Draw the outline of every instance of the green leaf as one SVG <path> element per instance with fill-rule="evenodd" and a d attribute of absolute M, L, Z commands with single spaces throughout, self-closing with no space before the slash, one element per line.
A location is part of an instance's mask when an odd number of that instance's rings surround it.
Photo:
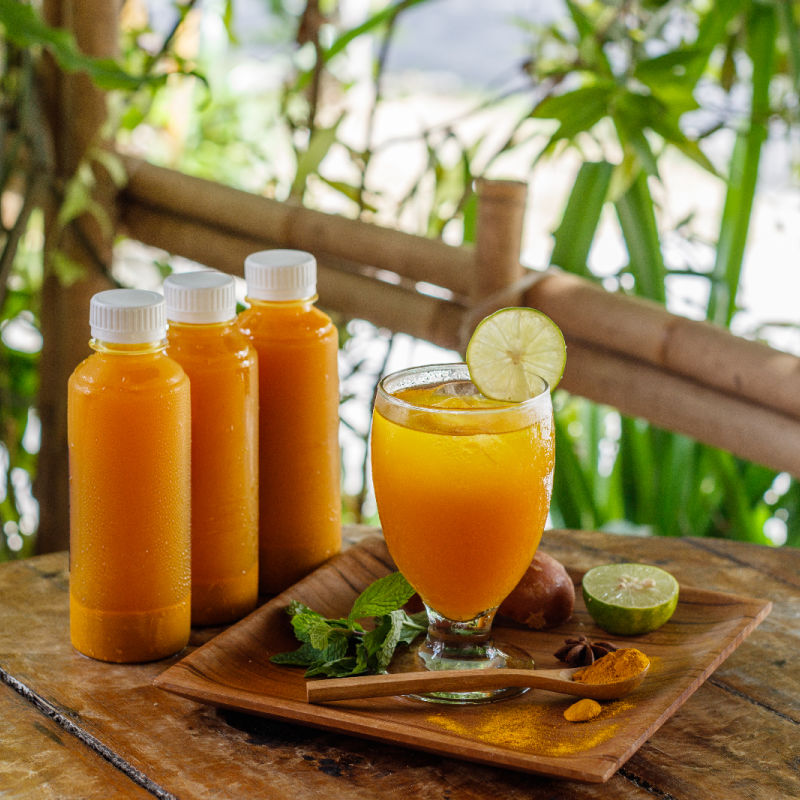
<path fill-rule="evenodd" d="M 355 671 L 357 662 L 354 657 L 346 657 L 314 665 L 306 671 L 305 676 L 310 677 L 321 676 L 333 678 L 346 677 L 357 673 Z"/>
<path fill-rule="evenodd" d="M 291 197 L 301 198 L 309 176 L 318 172 L 321 163 L 331 148 L 337 141 L 337 134 L 338 126 L 343 117 L 340 117 L 336 124 L 329 128 L 319 128 L 313 131 L 309 144 L 305 152 L 301 153 L 298 160 L 295 178 L 291 190 Z"/>
<path fill-rule="evenodd" d="M 563 527 L 579 529 L 591 529 L 597 527 L 598 516 L 591 484 L 592 477 L 596 474 L 596 462 L 593 454 L 587 454 L 588 468 L 584 469 L 576 449 L 577 443 L 574 443 L 569 435 L 569 420 L 565 414 L 559 413 L 555 417 L 556 450 L 559 455 L 559 467 L 554 473 L 553 499 L 562 519 Z"/>
<path fill-rule="evenodd" d="M 474 244 L 477 230 L 477 194 L 471 191 L 463 206 L 463 239 L 465 243 Z"/>
<path fill-rule="evenodd" d="M 532 109 L 530 116 L 534 118 L 547 119 L 556 119 L 565 125 L 565 130 L 585 130 L 587 126 L 585 120 L 598 118 L 598 112 L 602 112 L 600 116 L 605 115 L 609 101 L 616 89 L 615 85 L 610 82 L 604 82 L 589 85 L 565 93 L 554 95 L 549 95 L 543 99 Z"/>
<path fill-rule="evenodd" d="M 613 85 L 591 85 L 560 95 L 551 95 L 539 103 L 532 111 L 530 116 L 535 118 L 556 119 L 561 123 L 541 152 L 540 157 L 551 152 L 559 141 L 573 139 L 577 134 L 589 131 L 602 119 L 608 115 L 608 111 L 615 88 Z"/>
<path fill-rule="evenodd" d="M 634 77 L 646 86 L 675 113 L 680 114 L 697 108 L 698 104 L 694 97 L 693 92 L 698 77 L 702 72 L 708 59 L 708 52 L 696 46 L 679 48 L 656 57 L 639 61 L 635 66 L 633 73 Z"/>
<path fill-rule="evenodd" d="M 385 6 L 364 22 L 338 36 L 328 48 L 323 50 L 320 57 L 321 62 L 320 66 L 325 65 L 346 49 L 351 42 L 362 36 L 370 34 L 385 24 L 389 23 L 397 14 L 418 4 L 428 2 L 428 0 L 403 0 L 399 2 Z M 294 89 L 299 93 L 307 88 L 311 81 L 314 73 L 314 68 L 302 72 L 298 75 Z"/>
<path fill-rule="evenodd" d="M 348 617 L 351 621 L 364 618 L 386 614 L 397 609 L 409 600 L 415 591 L 400 572 L 394 572 L 374 582 L 363 591 L 355 601 Z"/>
<path fill-rule="evenodd" d="M 712 284 L 707 313 L 708 320 L 727 326 L 731 321 L 736 310 L 736 300 L 755 193 L 762 147 L 767 135 L 767 125 L 770 105 L 769 96 L 770 83 L 775 69 L 775 42 L 777 27 L 775 8 L 764 4 L 754 4 L 748 19 L 748 50 L 753 65 L 751 115 L 748 128 L 737 136 L 730 164 L 715 262 L 712 273 Z"/>
<path fill-rule="evenodd" d="M 790 75 L 796 95 L 800 95 L 800 21 L 793 13 L 793 4 L 788 2 L 777 2 L 777 11 L 781 25 L 784 31 L 784 38 L 788 45 L 787 54 Z"/>
<path fill-rule="evenodd" d="M 610 77 L 614 74 L 604 49 L 602 35 L 597 32 L 604 27 L 597 18 L 591 18 L 575 0 L 567 0 L 566 5 L 579 37 L 578 48 L 583 61 L 587 62 L 596 73 Z"/>
<path fill-rule="evenodd" d="M 371 212 L 377 212 L 377 207 L 365 201 L 360 186 L 356 186 L 342 181 L 331 180 L 321 175 L 317 175 L 324 183 L 350 200 L 359 205 L 360 208 Z"/>
<path fill-rule="evenodd" d="M 309 643 L 303 643 L 297 650 L 286 652 L 276 654 L 270 657 L 270 661 L 276 664 L 290 666 L 311 666 L 319 661 L 320 651 L 315 648 Z"/>
<path fill-rule="evenodd" d="M 319 650 L 324 649 L 327 645 L 331 630 L 331 626 L 324 616 L 296 602 L 287 610 L 291 617 L 291 624 L 299 641 L 308 643 Z"/>
<path fill-rule="evenodd" d="M 586 162 L 581 165 L 559 225 L 554 234 L 554 247 L 550 258 L 551 263 L 576 274 L 592 277 L 587 264 L 590 250 L 606 199 L 614 167 L 609 162 L 602 162 Z"/>
<path fill-rule="evenodd" d="M 84 55 L 78 48 L 73 35 L 66 30 L 48 26 L 30 4 L 14 0 L 0 0 L 0 24 L 5 28 L 5 37 L 19 47 L 24 48 L 43 46 L 48 50 L 62 69 L 67 72 L 87 72 L 94 84 L 103 89 L 134 90 L 146 84 L 162 85 L 166 81 L 167 75 L 150 76 L 135 76 L 126 72 L 113 59 L 95 58 Z"/>
<path fill-rule="evenodd" d="M 411 596 L 414 591 L 400 573 L 394 572 L 372 583 L 357 598 L 347 619 L 329 619 L 298 601 L 290 601 L 287 610 L 296 637 L 302 644 L 297 650 L 272 656 L 271 662 L 287 666 L 306 666 L 306 676 L 325 675 L 331 677 L 341 677 L 369 672 L 385 672 L 399 642 L 409 643 L 427 628 L 424 613 L 410 616 L 400 608 Z M 375 617 L 375 628 L 368 633 L 357 620 L 364 617 Z"/>
<path fill-rule="evenodd" d="M 661 250 L 653 202 L 647 182 L 647 176 L 641 172 L 628 190 L 616 202 L 618 216 L 630 258 L 629 268 L 636 280 L 636 294 L 663 303 L 665 302 L 665 283 L 666 271 Z"/>
<path fill-rule="evenodd" d="M 400 610 L 395 610 L 389 614 L 387 618 L 389 621 L 382 645 L 375 654 L 376 658 L 376 671 L 381 672 L 385 672 L 392 658 L 395 649 L 400 641 L 401 637 L 406 621 L 406 615 L 404 611 Z"/>
<path fill-rule="evenodd" d="M 403 623 L 399 635 L 399 643 L 411 644 L 420 634 L 427 631 L 428 625 L 428 619 L 427 612 L 423 610 L 414 614 L 410 615 L 401 610 Z"/>
<path fill-rule="evenodd" d="M 427 2 L 427 0 L 401 0 L 403 1 L 387 5 L 364 22 L 340 35 L 323 54 L 323 61 L 327 62 L 345 49 L 352 41 L 365 34 L 370 32 L 388 22 L 398 13 L 421 3 Z"/>

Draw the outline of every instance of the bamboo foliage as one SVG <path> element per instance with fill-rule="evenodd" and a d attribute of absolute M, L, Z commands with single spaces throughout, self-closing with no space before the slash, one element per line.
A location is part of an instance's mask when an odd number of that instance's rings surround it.
<path fill-rule="evenodd" d="M 637 304 L 619 304 L 613 314 L 592 313 L 592 301 L 581 302 L 585 287 L 570 290 L 554 305 L 546 295 L 547 281 L 538 285 L 539 296 L 528 298 L 556 314 L 569 308 L 582 323 L 578 341 L 572 341 L 564 385 L 580 394 L 583 385 L 591 382 L 594 397 L 640 419 L 621 418 L 616 436 L 585 441 L 586 433 L 599 430 L 616 413 L 598 405 L 578 413 L 565 408 L 559 420 L 562 462 L 568 474 L 557 483 L 555 505 L 564 519 L 576 517 L 571 506 L 580 500 L 593 526 L 631 524 L 666 535 L 713 532 L 768 544 L 764 526 L 776 501 L 775 474 L 755 465 L 762 464 L 797 475 L 796 466 L 776 455 L 783 443 L 794 438 L 800 405 L 794 390 L 786 391 L 796 381 L 797 360 L 750 342 L 732 354 L 719 338 L 734 315 L 762 148 L 772 111 L 770 94 L 776 72 L 778 41 L 786 42 L 794 86 L 800 85 L 797 59 L 798 19 L 786 6 L 729 0 L 700 15 L 694 46 L 681 45 L 654 58 L 636 48 L 635 33 L 629 37 L 631 61 L 617 73 L 603 52 L 613 26 L 624 40 L 630 35 L 622 16 L 606 25 L 589 24 L 579 3 L 569 4 L 582 52 L 595 54 L 589 84 L 604 88 L 609 108 L 581 130 L 585 132 L 609 114 L 625 156 L 622 165 L 583 164 L 563 218 L 576 220 L 585 204 L 584 185 L 593 185 L 603 196 L 593 198 L 578 241 L 571 242 L 564 222 L 557 232 L 554 260 L 569 269 L 586 256 L 600 217 L 596 206 L 613 202 L 630 260 L 619 274 L 631 278 L 632 292 L 644 299 Z M 637 318 L 646 300 L 665 304 L 666 267 L 648 182 L 659 178 L 659 157 L 651 147 L 652 133 L 714 173 L 696 142 L 688 140 L 677 125 L 682 114 L 697 107 L 693 93 L 713 52 L 724 43 L 726 54 L 722 81 L 728 90 L 736 82 L 737 64 L 746 57 L 751 66 L 749 115 L 740 124 L 725 178 L 726 192 L 715 263 L 709 277 L 689 268 L 689 273 L 710 283 L 706 317 L 717 325 L 673 319 L 664 312 Z M 610 353 L 582 350 L 624 339 L 633 343 L 626 355 L 635 359 L 602 368 Z M 598 452 L 612 444 L 617 450 L 607 475 L 596 478 Z M 797 504 L 796 485 L 791 485 L 781 506 L 784 524 Z M 662 427 L 694 437 L 697 441 L 643 424 L 642 417 Z M 800 542 L 797 521 L 788 526 L 788 541 Z M 569 114 L 568 92 L 560 97 L 560 119 Z M 581 435 L 570 435 L 570 412 L 578 423 Z M 648 369 L 656 363 L 669 371 L 650 376 Z M 584 486 L 583 497 L 571 497 L 572 486 Z M 615 191 L 612 174 L 627 187 L 620 193 Z M 738 439 L 736 447 L 723 443 L 728 434 Z M 702 432 L 693 431 L 693 421 L 701 419 Z M 648 388 L 629 393 L 632 382 Z M 734 459 L 733 453 L 757 463 Z M 727 453 L 698 443 L 725 448 Z M 711 384 L 717 394 L 705 393 Z M 718 428 L 729 429 L 721 438 Z"/>

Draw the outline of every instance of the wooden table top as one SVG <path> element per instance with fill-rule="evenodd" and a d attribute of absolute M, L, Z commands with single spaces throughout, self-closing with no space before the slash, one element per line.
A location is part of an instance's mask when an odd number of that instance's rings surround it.
<path fill-rule="evenodd" d="M 643 538 L 593 532 L 553 531 L 546 533 L 541 548 L 576 570 L 620 559 L 658 563 L 687 585 L 772 600 L 773 612 L 605 785 L 556 780 L 462 761 L 206 706 L 154 688 L 150 681 L 181 657 L 144 665 L 108 665 L 85 658 L 70 648 L 68 632 L 68 558 L 64 552 L 0 565 L 0 796 L 11 798 L 177 798 L 186 799 L 257 798 L 354 800 L 405 797 L 433 800 L 473 800 L 477 798 L 615 798 L 695 800 L 800 798 L 800 661 L 800 550 L 777 549 L 723 540 Z M 194 631 L 190 648 L 204 643 L 220 629 Z M 366 531 L 350 527 L 345 536 L 352 543 Z"/>

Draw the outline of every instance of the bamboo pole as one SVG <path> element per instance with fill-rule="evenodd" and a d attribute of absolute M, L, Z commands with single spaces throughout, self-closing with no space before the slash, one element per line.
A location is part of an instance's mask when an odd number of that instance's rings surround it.
<path fill-rule="evenodd" d="M 83 278 L 65 286 L 53 271 L 47 268 L 42 293 L 42 322 L 43 344 L 40 371 L 42 377 L 38 401 L 42 433 L 35 492 L 39 502 L 40 516 L 36 547 L 39 553 L 67 549 L 69 541 L 66 394 L 67 379 L 74 368 L 88 353 L 88 315 L 90 298 L 95 292 L 109 287 L 110 283 L 100 268 L 111 265 L 112 241 L 92 217 L 84 216 L 54 240 L 57 199 L 47 205 L 46 236 L 47 265 L 54 248 L 85 269 Z M 51 64 L 42 82 L 54 145 L 57 178 L 60 183 L 73 175 L 88 147 L 94 143 L 105 118 L 105 98 L 85 74 L 63 75 Z M 106 57 L 116 55 L 118 38 L 117 4 L 106 0 L 46 0 L 43 9 L 47 23 L 72 31 L 81 50 L 92 55 Z M 92 197 L 106 210 L 113 212 L 113 184 L 104 173 L 98 173 Z"/>
<path fill-rule="evenodd" d="M 607 350 L 692 379 L 698 383 L 734 396 L 740 396 L 800 420 L 800 359 L 760 343 L 734 336 L 726 330 L 708 323 L 690 320 L 673 314 L 654 302 L 607 292 L 595 284 L 573 275 L 555 270 L 541 277 L 526 293 L 526 303 L 547 313 L 569 337 L 595 343 Z"/>
<path fill-rule="evenodd" d="M 478 203 L 476 231 L 475 272 L 471 294 L 472 304 L 478 304 L 507 287 L 515 284 L 523 277 L 524 271 L 520 261 L 520 255 L 527 190 L 527 184 L 516 181 L 494 181 L 479 179 L 476 186 Z M 521 300 L 521 293 L 505 304 L 518 304 Z"/>
<path fill-rule="evenodd" d="M 259 196 L 149 164 L 139 159 L 124 157 L 129 178 L 122 200 L 148 206 L 156 210 L 171 210 L 219 229 L 246 236 L 256 236 L 279 246 L 326 253 L 347 260 L 376 265 L 415 281 L 424 281 L 449 289 L 457 295 L 469 296 L 473 275 L 473 256 L 470 248 L 459 248 L 437 241 Z"/>
<path fill-rule="evenodd" d="M 324 307 L 429 341 L 449 349 L 458 349 L 460 342 L 460 326 L 466 309 L 458 303 L 422 294 L 416 290 L 414 282 L 405 280 L 398 285 L 380 280 L 376 270 L 317 250 L 319 303 Z M 129 198 L 123 209 L 119 224 L 125 233 L 135 239 L 233 275 L 242 276 L 245 257 L 254 251 L 286 245 L 263 237 L 244 236 L 213 228 L 196 220 L 131 202 Z"/>
<path fill-rule="evenodd" d="M 745 398 L 728 395 L 689 379 L 580 340 L 568 339 L 567 367 L 561 385 L 569 391 L 616 408 L 627 416 L 644 418 L 660 427 L 685 434 L 704 443 L 727 450 L 745 459 L 800 477 L 800 426 L 795 418 Z"/>

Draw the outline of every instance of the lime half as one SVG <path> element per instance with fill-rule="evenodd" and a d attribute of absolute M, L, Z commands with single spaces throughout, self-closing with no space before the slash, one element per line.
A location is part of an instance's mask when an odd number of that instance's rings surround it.
<path fill-rule="evenodd" d="M 670 619 L 677 605 L 679 593 L 679 582 L 668 572 L 655 566 L 635 563 L 605 565 L 592 568 L 584 576 L 582 583 L 583 596 L 589 614 L 600 627 L 609 633 L 623 635 L 640 634 L 656 630 Z"/>
<path fill-rule="evenodd" d="M 560 380 L 566 363 L 566 348 L 564 338 L 558 326 L 542 312 L 528 307 L 513 307 L 500 310 L 483 319 L 474 331 L 466 349 L 466 361 L 473 382 L 483 395 L 492 399 L 510 402 L 521 402 L 539 393 L 540 378 L 546 380 L 552 391 Z"/>

